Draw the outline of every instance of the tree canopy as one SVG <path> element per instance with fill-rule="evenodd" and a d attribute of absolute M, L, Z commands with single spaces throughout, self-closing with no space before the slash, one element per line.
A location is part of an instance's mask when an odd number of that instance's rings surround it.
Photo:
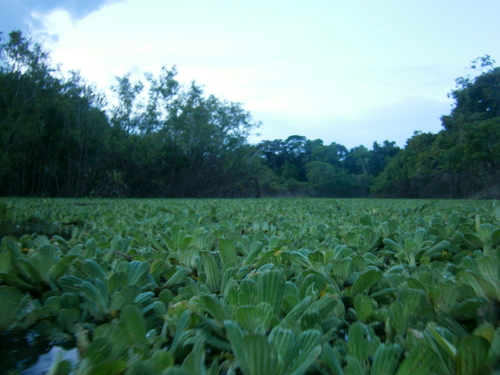
<path fill-rule="evenodd" d="M 146 82 L 132 82 L 129 74 L 116 79 L 114 104 L 106 109 L 104 98 L 75 71 L 66 79 L 57 68 L 52 67 L 49 57 L 40 47 L 17 31 L 9 34 L 9 40 L 1 45 L 0 102 L 0 140 L 3 146 L 0 156 L 0 191 L 5 195 L 83 196 L 87 195 L 122 196 L 241 196 L 258 194 L 255 181 L 258 170 L 253 164 L 255 150 L 248 144 L 246 138 L 259 124 L 252 121 L 250 114 L 238 103 L 223 101 L 204 93 L 203 88 L 194 82 L 186 88 L 176 80 L 176 69 L 163 68 L 158 76 L 146 73 Z"/>
<path fill-rule="evenodd" d="M 443 130 L 437 134 L 423 133 L 416 132 L 408 141 L 405 149 L 392 160 L 377 181 L 375 190 L 389 196 L 430 197 L 468 197 L 491 198 L 500 196 L 500 173 L 499 166 L 500 144 L 500 67 L 493 67 L 494 61 L 488 55 L 473 61 L 472 69 L 477 69 L 477 63 L 485 70 L 475 77 L 461 77 L 456 80 L 458 86 L 449 94 L 454 100 L 454 105 L 450 114 L 442 117 Z"/>
<path fill-rule="evenodd" d="M 77 72 L 63 74 L 40 45 L 18 31 L 13 31 L 0 44 L 0 195 L 73 197 L 78 196 L 154 197 L 247 197 L 251 196 L 402 197 L 498 197 L 500 176 L 500 69 L 488 55 L 477 59 L 472 64 L 477 75 L 457 78 L 457 86 L 449 93 L 455 102 L 451 113 L 442 117 L 443 130 L 437 134 L 415 132 L 402 150 L 392 141 L 374 142 L 371 149 L 361 145 L 350 149 L 335 142 L 326 145 L 321 139 L 310 140 L 300 135 L 292 135 L 285 139 L 266 140 L 254 145 L 249 144 L 248 136 L 260 126 L 241 103 L 230 102 L 205 93 L 203 87 L 195 82 L 185 86 L 178 81 L 176 67 L 164 67 L 158 74 L 146 73 L 143 79 L 134 80 L 130 74 L 116 78 L 112 96 L 106 97 Z"/>

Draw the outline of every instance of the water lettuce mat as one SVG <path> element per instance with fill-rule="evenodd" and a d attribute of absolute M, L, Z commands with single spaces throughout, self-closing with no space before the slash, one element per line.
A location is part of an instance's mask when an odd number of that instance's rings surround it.
<path fill-rule="evenodd" d="M 48 366 L 48 375 L 77 374 L 241 374 L 430 375 L 500 374 L 500 204 L 492 201 L 467 201 L 288 199 L 232 200 L 96 200 L 4 199 L 0 201 L 0 223 L 47 223 L 73 226 L 70 237 L 32 233 L 2 238 L 0 248 L 0 340 L 19 335 L 30 341 L 44 340 L 54 346 L 71 343 L 79 352 L 75 362 L 57 354 Z M 26 369 L 21 361 L 6 373 L 18 373 Z"/>

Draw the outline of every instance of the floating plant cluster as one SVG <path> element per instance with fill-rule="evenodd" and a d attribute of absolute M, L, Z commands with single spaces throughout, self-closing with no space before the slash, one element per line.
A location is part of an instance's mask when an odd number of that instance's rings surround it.
<path fill-rule="evenodd" d="M 484 374 L 500 372 L 500 207 L 491 201 L 411 201 L 304 199 L 220 200 L 81 200 L 3 199 L 1 223 L 40 222 L 74 226 L 69 237 L 36 233 L 3 237 L 0 248 L 0 337 L 17 334 L 37 336 L 53 344 L 73 343 L 79 354 L 76 363 L 57 355 L 46 372 L 53 375 L 76 374 L 246 374 L 331 374 L 372 375 Z"/>

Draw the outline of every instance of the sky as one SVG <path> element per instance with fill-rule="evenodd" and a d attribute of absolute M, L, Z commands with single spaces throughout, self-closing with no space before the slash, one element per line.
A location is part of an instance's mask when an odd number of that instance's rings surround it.
<path fill-rule="evenodd" d="M 233 102 L 240 102 L 262 126 L 248 139 L 253 143 L 263 140 L 284 139 L 291 135 L 302 135 L 313 140 L 319 138 L 326 144 L 335 142 L 350 148 L 361 145 L 371 148 L 373 142 L 394 141 L 402 148 L 415 131 L 436 133 L 442 130 L 440 117 L 451 112 L 453 101 L 446 96 L 455 86 L 455 78 L 475 73 L 468 68 L 473 59 L 488 54 L 500 62 L 499 24 L 500 0 L 271 0 L 0 0 L 0 30 L 5 35 L 16 28 L 27 32 L 50 52 L 54 62 L 60 64 L 63 70 L 80 70 L 83 76 L 105 91 L 115 83 L 115 77 L 130 73 L 141 79 L 146 72 L 158 74 L 162 66 L 177 67 L 179 80 L 186 85 L 194 80 L 204 87 L 206 93 Z"/>

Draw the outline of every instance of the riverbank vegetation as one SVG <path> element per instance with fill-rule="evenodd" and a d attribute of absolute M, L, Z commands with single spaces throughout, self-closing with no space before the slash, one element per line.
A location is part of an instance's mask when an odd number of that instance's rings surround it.
<path fill-rule="evenodd" d="M 206 94 L 200 84 L 181 85 L 176 78 L 176 67 L 164 68 L 157 74 L 146 74 L 144 80 L 135 80 L 129 75 L 117 77 L 112 94 L 106 97 L 76 71 L 65 76 L 40 46 L 16 30 L 3 39 L 0 52 L 0 196 L 94 197 L 255 197 L 264 196 L 461 198 L 465 197 L 490 198 L 499 197 L 500 163 L 500 70 L 488 56 L 479 59 L 474 67 L 483 71 L 474 77 L 458 78 L 456 87 L 451 93 L 455 103 L 451 113 L 442 117 L 443 130 L 437 134 L 415 132 L 403 149 L 388 140 L 369 148 L 360 146 L 349 149 L 338 143 L 324 144 L 321 139 L 311 140 L 299 135 L 292 135 L 286 139 L 266 140 L 254 145 L 248 143 L 248 136 L 260 126 L 240 103 L 229 102 Z"/>

